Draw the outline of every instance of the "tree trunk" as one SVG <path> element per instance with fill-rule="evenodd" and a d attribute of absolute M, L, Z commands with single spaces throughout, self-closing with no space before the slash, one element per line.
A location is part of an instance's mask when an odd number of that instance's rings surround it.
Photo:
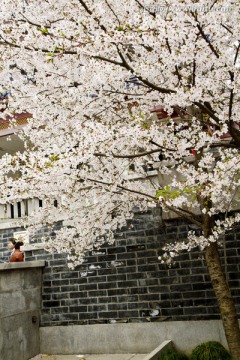
<path fill-rule="evenodd" d="M 221 265 L 221 263 L 218 251 L 218 247 L 217 243 L 212 243 L 205 249 L 205 257 L 211 281 L 218 303 L 225 333 L 230 353 L 232 357 L 232 360 L 240 360 L 240 332 L 237 314 L 233 299 L 223 271 Z"/>

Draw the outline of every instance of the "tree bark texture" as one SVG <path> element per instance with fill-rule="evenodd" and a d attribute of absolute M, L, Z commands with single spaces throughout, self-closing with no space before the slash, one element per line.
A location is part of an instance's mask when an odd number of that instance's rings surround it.
<path fill-rule="evenodd" d="M 211 281 L 218 303 L 223 324 L 224 330 L 232 360 L 240 360 L 240 332 L 237 313 L 231 293 L 230 289 L 227 282 L 222 268 L 220 259 L 218 251 L 218 246 L 216 242 L 214 242 L 207 247 L 205 251 L 205 257 Z"/>

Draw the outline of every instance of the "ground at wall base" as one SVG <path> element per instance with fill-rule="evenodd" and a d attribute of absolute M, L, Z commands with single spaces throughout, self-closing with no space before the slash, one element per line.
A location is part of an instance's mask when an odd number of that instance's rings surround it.
<path fill-rule="evenodd" d="M 75 359 L 84 360 L 157 360 L 159 359 L 159 355 L 164 353 L 169 349 L 173 348 L 173 344 L 171 340 L 168 340 L 164 341 L 156 348 L 150 353 L 146 354 L 100 354 L 96 355 L 92 354 L 65 355 L 46 355 L 40 354 L 29 360 L 77 360 Z"/>
<path fill-rule="evenodd" d="M 148 354 L 100 354 L 96 355 L 92 354 L 91 355 L 85 354 L 83 356 L 79 356 L 82 354 L 76 355 L 52 355 L 40 354 L 29 360 L 82 360 L 80 359 L 89 360 L 143 360 L 146 356 Z"/>

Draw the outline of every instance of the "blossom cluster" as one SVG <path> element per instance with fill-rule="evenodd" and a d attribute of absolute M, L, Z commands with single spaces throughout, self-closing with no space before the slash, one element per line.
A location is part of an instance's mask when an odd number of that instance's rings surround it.
<path fill-rule="evenodd" d="M 172 0 L 170 9 L 164 15 L 150 9 L 137 1 L 92 0 L 24 1 L 2 0 L 0 6 L 0 50 L 0 81 L 8 95 L 1 117 L 5 118 L 24 111 L 30 114 L 28 124 L 19 134 L 26 151 L 12 155 L 6 154 L 0 159 L 1 203 L 11 203 L 29 198 L 41 198 L 45 206 L 23 221 L 32 233 L 45 224 L 49 226 L 60 220 L 66 225 L 53 239 L 46 239 L 46 246 L 49 250 L 67 253 L 71 267 L 81 263 L 87 250 L 96 250 L 105 242 L 113 242 L 115 229 L 126 225 L 126 219 L 133 217 L 133 209 L 145 210 L 152 206 L 160 205 L 166 211 L 172 211 L 194 222 L 201 228 L 204 215 L 215 218 L 220 214 L 226 214 L 238 208 L 239 196 L 240 148 L 239 115 L 240 111 L 239 54 L 239 14 L 232 1 L 220 0 L 213 11 L 184 11 L 177 17 L 175 11 L 180 1 Z M 213 238 L 195 237 L 190 233 L 187 247 L 197 244 L 203 247 Z M 151 109 L 161 105 L 165 118 L 157 117 Z M 196 6 L 195 1 L 187 0 L 183 5 Z M 217 241 L 217 237 L 212 229 L 211 236 Z M 57 198 L 59 207 L 53 205 Z M 197 5 L 205 6 L 202 0 Z M 221 9 L 232 8 L 231 12 Z"/>

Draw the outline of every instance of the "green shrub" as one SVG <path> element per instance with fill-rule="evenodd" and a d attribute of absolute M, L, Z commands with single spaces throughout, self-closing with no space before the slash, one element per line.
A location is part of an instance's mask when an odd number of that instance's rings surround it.
<path fill-rule="evenodd" d="M 170 350 L 165 353 L 166 354 L 160 355 L 160 356 L 159 360 L 188 360 L 188 357 L 185 355 L 174 350 Z"/>
<path fill-rule="evenodd" d="M 190 355 L 190 360 L 231 360 L 231 357 L 227 350 L 218 342 L 214 341 L 208 341 L 210 342 L 203 343 L 197 346 L 192 352 L 191 357 Z"/>

